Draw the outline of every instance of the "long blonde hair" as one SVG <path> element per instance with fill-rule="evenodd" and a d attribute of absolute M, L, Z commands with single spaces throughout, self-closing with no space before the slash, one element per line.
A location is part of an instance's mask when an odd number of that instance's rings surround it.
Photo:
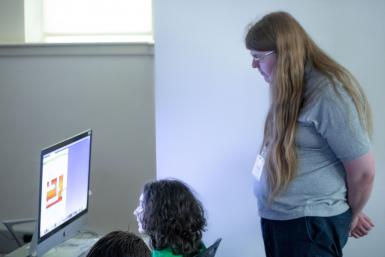
<path fill-rule="evenodd" d="M 371 113 L 368 101 L 358 82 L 349 71 L 331 58 L 319 48 L 296 20 L 289 14 L 285 12 L 273 12 L 265 16 L 256 23 L 249 27 L 245 40 L 246 47 L 251 50 L 266 51 L 274 51 L 277 55 L 277 62 L 271 88 L 272 101 L 265 122 L 264 135 L 262 147 L 267 146 L 268 150 L 268 156 L 266 162 L 268 172 L 267 176 L 270 192 L 270 200 L 278 195 L 296 175 L 297 165 L 297 158 L 295 140 L 297 121 L 299 113 L 304 101 L 304 80 L 305 64 L 309 63 L 331 81 L 330 85 L 335 88 L 335 80 L 339 81 L 352 99 L 358 112 L 361 123 L 371 136 L 372 132 L 372 122 Z"/>

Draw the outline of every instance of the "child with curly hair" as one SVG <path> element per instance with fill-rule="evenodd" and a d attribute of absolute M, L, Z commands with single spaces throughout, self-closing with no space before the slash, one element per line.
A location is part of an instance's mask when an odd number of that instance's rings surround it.
<path fill-rule="evenodd" d="M 206 249 L 201 239 L 206 226 L 206 221 L 202 204 L 194 195 L 188 186 L 180 181 L 167 179 L 151 182 L 145 184 L 139 200 L 139 205 L 134 212 L 138 222 L 139 232 L 143 233 L 149 237 L 153 257 L 191 257 L 196 255 Z"/>
<path fill-rule="evenodd" d="M 113 231 L 98 240 L 93 246 L 88 253 L 86 257 L 150 257 L 151 255 L 150 251 L 144 241 L 139 237 L 129 232 L 123 231 Z"/>

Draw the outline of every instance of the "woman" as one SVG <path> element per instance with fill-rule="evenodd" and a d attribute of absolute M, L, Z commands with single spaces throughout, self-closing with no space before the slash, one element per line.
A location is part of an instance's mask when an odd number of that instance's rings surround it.
<path fill-rule="evenodd" d="M 203 207 L 199 200 L 198 201 L 186 184 L 176 180 L 160 180 L 145 184 L 144 188 L 139 200 L 139 205 L 134 212 L 138 222 L 139 232 L 146 234 L 150 239 L 150 245 L 153 249 L 152 254 L 153 257 L 189 257 L 194 256 L 206 249 L 201 240 L 206 224 Z"/>
<path fill-rule="evenodd" d="M 342 248 L 346 244 L 349 233 L 356 238 L 366 235 L 373 225 L 369 218 L 362 212 L 371 192 L 374 176 L 374 164 L 373 155 L 370 150 L 370 138 L 372 131 L 371 113 L 366 96 L 351 73 L 328 56 L 314 43 L 301 26 L 292 16 L 284 12 L 274 12 L 265 16 L 249 28 L 245 39 L 245 43 L 253 58 L 252 67 L 258 69 L 270 86 L 271 104 L 266 118 L 263 142 L 255 167 L 255 193 L 257 198 L 265 249 L 267 256 L 291 257 L 316 256 L 342 256 Z"/>

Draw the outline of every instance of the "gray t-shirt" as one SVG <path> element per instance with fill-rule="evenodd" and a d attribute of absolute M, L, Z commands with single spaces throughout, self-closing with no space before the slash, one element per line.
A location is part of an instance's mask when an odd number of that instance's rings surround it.
<path fill-rule="evenodd" d="M 326 77 L 314 69 L 307 67 L 305 78 L 305 89 L 304 94 L 305 102 L 299 114 L 296 136 L 296 146 L 298 161 L 297 175 L 289 184 L 286 190 L 282 192 L 268 204 L 268 186 L 266 178 L 266 164 L 264 166 L 260 180 L 254 182 L 254 191 L 258 201 L 259 215 L 264 218 L 276 220 L 285 220 L 308 216 L 319 216 L 324 217 L 338 215 L 349 209 L 347 201 L 347 191 L 345 177 L 345 172 L 342 161 L 355 159 L 367 153 L 370 148 L 370 141 L 367 133 L 360 122 L 355 106 L 351 98 L 341 86 L 337 86 L 338 95 Z"/>

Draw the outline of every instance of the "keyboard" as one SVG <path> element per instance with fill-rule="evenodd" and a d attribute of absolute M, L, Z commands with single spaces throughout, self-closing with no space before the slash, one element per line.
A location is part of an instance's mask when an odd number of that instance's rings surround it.
<path fill-rule="evenodd" d="M 55 248 L 49 251 L 44 257 L 55 257 L 59 256 L 68 257 L 85 257 L 91 247 L 97 242 L 98 238 L 71 238 Z"/>

